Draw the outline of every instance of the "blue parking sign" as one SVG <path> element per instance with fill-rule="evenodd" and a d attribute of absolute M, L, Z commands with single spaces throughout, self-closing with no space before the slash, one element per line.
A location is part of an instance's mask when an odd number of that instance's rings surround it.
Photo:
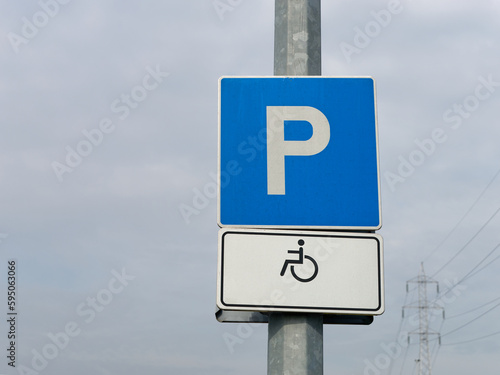
<path fill-rule="evenodd" d="M 381 226 L 378 149 L 374 79 L 367 77 L 346 78 L 342 77 L 222 77 L 219 81 L 219 93 L 218 224 L 222 227 L 288 228 L 355 230 L 378 230 Z"/>

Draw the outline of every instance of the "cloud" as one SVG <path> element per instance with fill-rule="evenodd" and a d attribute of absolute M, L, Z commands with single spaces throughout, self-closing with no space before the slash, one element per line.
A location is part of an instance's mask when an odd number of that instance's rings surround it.
<path fill-rule="evenodd" d="M 221 75 L 273 75 L 274 4 L 268 1 L 242 1 L 220 19 L 211 2 L 152 2 L 143 7 L 124 1 L 59 3 L 59 12 L 15 53 L 7 33 L 21 33 L 25 16 L 31 23 L 42 2 L 53 4 L 56 0 L 46 0 L 29 4 L 7 4 L 0 21 L 2 78 L 0 82 L 1 121 L 0 146 L 0 178 L 2 182 L 1 241 L 0 276 L 9 257 L 19 259 L 19 299 L 20 307 L 18 360 L 25 364 L 31 361 L 33 349 L 41 350 L 48 341 L 47 334 L 61 331 L 72 320 L 82 323 L 82 331 L 47 367 L 46 373 L 159 373 L 194 374 L 254 373 L 266 371 L 266 326 L 262 326 L 231 355 L 223 341 L 223 333 L 235 333 L 236 325 L 218 323 L 214 320 L 217 235 L 215 198 L 187 225 L 178 211 L 179 204 L 192 202 L 194 189 L 203 189 L 217 169 L 217 81 Z M 374 359 L 396 334 L 405 297 L 405 281 L 417 275 L 420 262 L 447 239 L 424 263 L 430 274 L 450 260 L 499 207 L 497 179 L 488 185 L 499 168 L 497 112 L 500 89 L 478 104 L 455 130 L 442 117 L 454 105 L 476 106 L 471 97 L 482 77 L 500 81 L 497 17 L 500 9 L 496 3 L 400 1 L 401 10 L 382 26 L 390 1 L 322 2 L 323 75 L 371 75 L 376 79 L 381 163 L 381 172 L 397 170 L 402 158 L 407 159 L 436 128 L 445 129 L 447 137 L 393 192 L 382 178 L 382 235 L 385 239 L 387 311 L 369 327 L 338 326 L 325 328 L 325 354 L 335 348 L 336 356 L 325 356 L 325 369 L 340 368 L 345 373 L 362 373 L 365 359 Z M 435 363 L 438 368 L 454 368 L 456 374 L 469 373 L 467 366 L 481 368 L 484 374 L 492 373 L 497 345 L 493 338 L 467 345 L 441 348 Z M 496 231 L 499 218 L 495 217 L 436 278 L 443 283 L 466 275 L 497 243 Z M 111 270 L 129 269 L 137 279 L 87 326 L 76 312 L 77 306 L 108 286 Z M 450 314 L 464 312 L 495 298 L 495 262 L 466 281 L 467 291 L 446 309 Z M 116 126 L 60 183 L 50 163 L 65 162 L 69 147 L 75 149 L 107 117 Z M 138 95 L 146 73 L 158 66 L 170 75 L 123 119 L 111 106 L 124 95 Z M 486 315 L 452 337 L 458 340 L 490 332 L 493 316 Z M 373 27 L 368 45 L 355 46 L 356 28 L 366 33 L 366 27 Z M 348 62 L 339 45 L 344 41 L 359 49 Z M 461 325 L 451 320 L 443 325 L 443 333 Z M 410 346 L 405 367 L 419 354 Z M 402 368 L 402 357 L 393 365 Z"/>

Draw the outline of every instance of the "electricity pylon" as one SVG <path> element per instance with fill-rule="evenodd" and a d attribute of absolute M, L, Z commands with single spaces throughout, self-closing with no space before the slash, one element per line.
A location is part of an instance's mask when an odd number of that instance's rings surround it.
<path fill-rule="evenodd" d="M 411 335 L 419 335 L 419 357 L 416 361 L 418 366 L 418 375 L 431 375 L 431 362 L 429 346 L 429 337 L 436 335 L 440 345 L 440 334 L 434 331 L 429 328 L 429 323 L 431 311 L 442 310 L 444 319 L 444 309 L 436 304 L 429 301 L 427 294 L 428 284 L 435 284 L 436 288 L 436 293 L 439 294 L 439 283 L 426 275 L 424 269 L 423 263 L 421 263 L 421 269 L 419 275 L 416 277 L 407 281 L 406 288 L 408 294 L 409 290 L 409 285 L 413 283 L 417 283 L 418 293 L 418 305 L 411 305 L 403 306 L 403 318 L 404 316 L 405 309 L 418 309 L 418 329 L 409 332 L 408 339 L 409 344 Z"/>

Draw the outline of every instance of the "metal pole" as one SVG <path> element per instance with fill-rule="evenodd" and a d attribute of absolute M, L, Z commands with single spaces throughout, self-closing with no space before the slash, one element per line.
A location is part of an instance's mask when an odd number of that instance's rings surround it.
<path fill-rule="evenodd" d="M 321 0 L 275 0 L 275 34 L 274 57 L 274 75 L 284 75 L 288 76 L 307 75 L 321 75 L 321 13 L 320 6 Z"/>
<path fill-rule="evenodd" d="M 274 75 L 285 76 L 310 75 L 321 75 L 321 45 L 320 0 L 275 0 L 275 30 Z M 270 313 L 268 327 L 268 375 L 323 375 L 323 315 L 317 314 Z"/>
<path fill-rule="evenodd" d="M 268 375 L 323 375 L 323 315 L 317 314 L 271 313 L 269 317 L 268 330 Z"/>

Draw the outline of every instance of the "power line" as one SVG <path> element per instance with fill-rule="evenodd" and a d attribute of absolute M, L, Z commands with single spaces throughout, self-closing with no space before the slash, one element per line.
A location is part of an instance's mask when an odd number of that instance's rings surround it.
<path fill-rule="evenodd" d="M 500 244 L 498 244 L 485 256 L 465 275 L 456 283 L 451 287 L 446 290 L 443 295 L 449 292 L 464 281 L 472 277 L 483 270 L 492 263 L 500 257 L 499 255 L 478 270 L 476 270 L 490 255 L 500 247 Z M 457 331 L 463 328 L 484 316 L 485 315 L 499 306 L 500 306 L 500 302 L 494 306 L 483 313 L 464 324 L 456 328 L 441 335 L 441 337 L 448 335 Z M 500 300 L 500 297 L 498 297 L 480 306 L 460 314 L 451 317 L 449 318 L 453 318 L 464 315 L 471 312 L 475 311 L 496 301 Z M 438 331 L 440 333 L 442 325 Z M 491 335 L 488 335 L 483 338 L 489 337 Z M 473 339 L 474 342 L 477 339 Z M 436 341 L 437 339 L 431 340 Z"/>
<path fill-rule="evenodd" d="M 499 243 L 484 257 L 481 260 L 477 265 L 462 278 L 459 282 L 460 283 L 470 277 L 472 276 L 470 275 L 474 273 L 472 272 L 477 269 L 481 264 L 500 247 L 500 243 Z"/>
<path fill-rule="evenodd" d="M 396 336 L 395 341 L 396 342 L 398 342 L 399 336 L 401 332 L 402 325 L 404 320 L 403 315 L 400 320 L 400 322 Z M 394 363 L 394 361 L 391 361 L 389 366 L 387 374 L 391 375 L 392 373 Z M 406 301 L 408 294 L 406 294 L 405 301 L 406 304 Z"/>
<path fill-rule="evenodd" d="M 468 278 L 470 278 L 474 276 L 478 273 L 485 269 L 487 267 L 498 259 L 500 258 L 500 255 L 496 257 L 488 263 L 478 270 L 469 276 Z"/>
<path fill-rule="evenodd" d="M 400 375 L 402 375 L 407 356 L 409 350 L 410 344 L 408 344 L 408 346 L 406 348 L 405 353 L 403 358 L 402 367 L 401 365 Z"/>
<path fill-rule="evenodd" d="M 434 354 L 433 353 L 434 359 L 432 361 L 432 368 L 434 368 L 438 355 L 439 351 L 441 347 L 441 344 L 436 344 L 435 347 L 436 348 Z"/>
<path fill-rule="evenodd" d="M 498 208 L 495 212 L 481 227 L 457 253 L 451 258 L 440 268 L 431 276 L 433 277 L 440 272 L 464 250 L 481 232 L 497 214 L 500 210 L 500 208 Z"/>
<path fill-rule="evenodd" d="M 500 300 L 500 297 L 498 297 L 480 306 L 470 310 L 451 316 L 447 317 L 447 320 L 452 319 L 457 317 L 462 316 L 480 309 L 483 307 L 488 305 L 496 301 Z"/>
<path fill-rule="evenodd" d="M 482 197 L 487 190 L 500 173 L 500 169 L 499 169 L 483 190 L 462 217 L 448 234 L 438 245 L 437 247 L 433 249 L 429 255 L 423 260 L 423 262 L 427 261 L 447 240 L 455 231 L 463 221 L 465 218 L 471 211 Z"/>
<path fill-rule="evenodd" d="M 445 237 L 431 252 L 424 260 L 425 262 L 440 249 L 444 243 L 448 240 L 476 205 L 500 173 L 500 168 L 479 195 L 453 228 Z M 444 294 L 448 293 L 461 283 L 485 269 L 487 267 L 495 261 L 500 258 L 500 255 L 496 257 L 479 269 L 478 268 L 500 245 L 499 244 L 491 251 L 464 276 L 454 285 L 447 290 Z M 432 275 L 433 276 L 437 275 L 440 272 L 465 250 L 465 249 L 483 230 L 498 213 L 500 209 L 499 207 L 495 212 L 468 241 L 463 247 Z M 457 331 L 477 320 L 492 310 L 500 305 L 499 303 L 492 308 L 465 324 L 443 335 L 447 335 Z M 500 331 L 491 334 L 473 339 L 446 345 L 456 345 L 476 341 L 490 337 L 500 333 Z M 452 318 L 466 314 L 477 310 L 494 302 L 500 298 L 500 297 L 478 307 L 452 317 Z M 434 366 L 440 348 L 439 344 L 435 353 L 433 354 L 434 358 L 431 365 Z M 438 332 L 440 332 L 444 321 L 443 321 Z"/>
<path fill-rule="evenodd" d="M 457 282 L 442 293 L 444 295 L 445 295 L 451 291 L 457 286 L 469 278 L 473 276 L 484 269 L 494 261 L 500 257 L 500 256 L 495 258 L 480 269 L 478 271 L 474 272 L 482 263 L 500 247 L 500 242 L 470 270 L 470 271 Z"/>
<path fill-rule="evenodd" d="M 404 309 L 402 314 L 397 332 L 395 339 L 395 342 L 398 342 L 404 320 Z M 391 375 L 393 371 L 395 361 L 391 361 L 388 370 L 387 374 Z M 405 298 L 403 306 L 407 303 L 409 295 L 408 290 L 407 291 L 405 295 Z M 408 350 L 408 346 L 406 349 L 405 357 Z M 403 362 L 403 367 L 404 365 L 404 360 Z"/>
<path fill-rule="evenodd" d="M 472 339 L 467 340 L 463 341 L 445 344 L 441 344 L 444 346 L 448 346 L 459 345 L 467 343 L 469 343 L 485 339 L 496 335 L 500 334 L 500 331 L 496 331 L 496 332 L 483 336 Z"/>
<path fill-rule="evenodd" d="M 440 336 L 443 337 L 455 332 L 465 327 L 484 316 L 485 315 L 499 306 L 500 306 L 500 303 L 499 303 L 494 306 L 486 311 L 475 318 L 464 324 L 448 332 L 447 332 Z"/>

